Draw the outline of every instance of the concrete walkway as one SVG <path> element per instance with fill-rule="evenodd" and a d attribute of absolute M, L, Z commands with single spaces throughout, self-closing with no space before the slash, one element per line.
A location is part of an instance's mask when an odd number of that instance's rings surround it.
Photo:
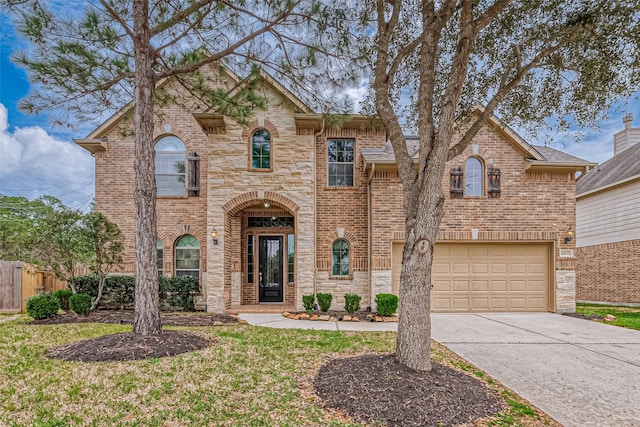
<path fill-rule="evenodd" d="M 626 426 L 640 427 L 640 332 L 617 327 L 549 313 L 521 314 L 436 314 L 432 315 L 432 337 L 528 400 L 567 427 Z M 286 319 L 278 314 L 241 314 L 241 318 L 252 324 L 269 327 L 353 331 L 396 331 L 396 323 L 344 323 L 300 321 Z"/>

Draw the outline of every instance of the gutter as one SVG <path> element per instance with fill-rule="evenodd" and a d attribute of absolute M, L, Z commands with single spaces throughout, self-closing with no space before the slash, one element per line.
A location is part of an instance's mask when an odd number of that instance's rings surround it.
<path fill-rule="evenodd" d="M 318 247 L 317 236 L 317 199 L 318 195 L 317 174 L 317 140 L 320 135 L 323 134 L 325 126 L 325 119 L 322 118 L 320 129 L 314 136 L 313 144 L 314 143 L 312 152 L 313 154 L 313 175 L 315 191 L 313 202 L 314 222 L 313 232 L 314 252 L 313 260 L 314 264 L 313 269 L 314 273 L 313 282 L 313 294 L 316 295 L 317 285 L 317 251 Z"/>
<path fill-rule="evenodd" d="M 376 164 L 372 163 L 368 179 L 367 186 L 367 192 L 368 214 L 367 218 L 368 220 L 368 265 L 369 287 L 370 294 L 369 297 L 369 307 L 373 307 L 372 300 L 373 296 L 372 281 L 371 256 L 372 250 L 371 248 L 372 244 L 371 219 L 372 215 L 371 196 L 371 182 L 373 178 L 375 172 Z"/>

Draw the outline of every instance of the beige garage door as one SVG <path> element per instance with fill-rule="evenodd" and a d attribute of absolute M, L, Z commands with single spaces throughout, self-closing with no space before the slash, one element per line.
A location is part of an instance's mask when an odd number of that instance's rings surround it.
<path fill-rule="evenodd" d="M 527 311 L 547 311 L 549 304 L 549 246 L 545 244 L 496 244 L 474 243 L 438 243 L 435 247 L 433 273 L 432 310 L 436 312 Z M 398 293 L 403 243 L 395 243 L 393 249 L 392 275 L 393 285 L 393 292 Z"/>

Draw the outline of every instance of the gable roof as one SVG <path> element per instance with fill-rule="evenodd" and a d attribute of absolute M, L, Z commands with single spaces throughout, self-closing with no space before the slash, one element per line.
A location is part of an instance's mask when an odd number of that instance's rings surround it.
<path fill-rule="evenodd" d="M 576 196 L 578 197 L 599 191 L 637 179 L 640 179 L 640 143 L 638 143 L 620 153 L 586 173 L 584 177 L 579 180 L 576 186 Z"/>
<path fill-rule="evenodd" d="M 527 162 L 526 169 L 532 167 L 549 169 L 576 170 L 585 170 L 596 165 L 596 164 L 558 150 L 553 148 L 544 146 L 530 145 L 509 128 L 507 132 L 503 132 L 509 141 L 524 154 L 524 158 Z M 395 164 L 395 155 L 391 144 L 388 140 L 383 149 L 378 148 L 362 149 L 361 154 L 366 165 L 371 164 Z M 409 154 L 416 160 L 419 148 L 419 141 L 414 137 L 406 137 L 406 142 Z M 514 136 L 518 139 L 513 140 Z"/>
<path fill-rule="evenodd" d="M 105 150 L 103 137 L 133 108 L 133 100 L 115 113 L 83 139 L 73 139 L 74 142 L 92 153 Z M 274 90 L 290 102 L 297 110 L 296 112 L 309 113 L 313 113 L 314 111 L 284 86 L 281 84 L 265 71 L 260 69 L 260 77 Z M 236 83 L 241 81 L 241 78 L 227 67 L 220 63 L 214 63 Z M 161 88 L 167 84 L 171 79 L 171 77 L 164 79 L 157 84 L 156 88 Z"/>

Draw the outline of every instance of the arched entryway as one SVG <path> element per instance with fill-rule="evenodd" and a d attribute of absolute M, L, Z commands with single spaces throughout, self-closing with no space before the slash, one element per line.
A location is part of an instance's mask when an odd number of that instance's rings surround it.
<path fill-rule="evenodd" d="M 291 200 L 275 192 L 259 192 L 255 191 L 238 196 L 223 206 L 225 213 L 225 241 L 224 245 L 225 261 L 225 291 L 231 296 L 228 308 L 245 308 L 252 305 L 265 305 L 269 304 L 295 308 L 297 276 L 296 265 L 296 216 L 298 208 Z"/>

